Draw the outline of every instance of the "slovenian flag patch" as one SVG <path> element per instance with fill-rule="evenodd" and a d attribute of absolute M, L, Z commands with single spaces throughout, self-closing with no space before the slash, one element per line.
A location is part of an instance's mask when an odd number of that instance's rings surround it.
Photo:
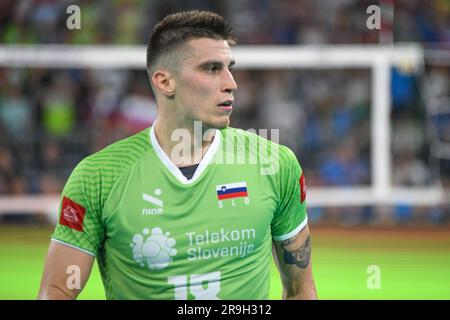
<path fill-rule="evenodd" d="M 234 183 L 219 185 L 216 186 L 217 195 L 219 200 L 223 200 L 228 199 L 243 197 L 248 197 L 246 182 L 236 182 L 238 183 Z"/>

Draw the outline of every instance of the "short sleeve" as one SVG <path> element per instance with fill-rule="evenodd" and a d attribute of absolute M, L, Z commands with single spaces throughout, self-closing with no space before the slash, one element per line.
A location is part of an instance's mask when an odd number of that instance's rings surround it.
<path fill-rule="evenodd" d="M 278 205 L 272 221 L 272 238 L 276 241 L 282 241 L 290 238 L 294 236 L 305 227 L 307 223 L 306 200 L 306 184 L 302 169 L 294 153 L 288 148 L 284 146 L 280 146 L 280 168 L 277 175 L 278 195 Z"/>
<path fill-rule="evenodd" d="M 78 164 L 70 176 L 62 192 L 59 210 L 59 218 L 52 237 L 53 241 L 59 242 L 78 249 L 95 256 L 104 239 L 105 228 L 101 218 L 101 184 L 99 169 L 90 162 L 88 157 Z"/>

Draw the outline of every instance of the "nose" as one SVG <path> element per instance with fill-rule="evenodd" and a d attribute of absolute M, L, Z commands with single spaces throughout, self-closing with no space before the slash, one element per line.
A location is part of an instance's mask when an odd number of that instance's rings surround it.
<path fill-rule="evenodd" d="M 238 88 L 238 87 L 230 70 L 227 69 L 225 72 L 223 84 L 223 91 L 229 93 L 231 93 L 237 90 Z"/>

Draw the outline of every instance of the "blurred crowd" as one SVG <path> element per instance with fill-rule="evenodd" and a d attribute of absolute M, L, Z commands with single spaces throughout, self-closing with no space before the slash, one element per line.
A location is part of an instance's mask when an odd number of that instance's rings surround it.
<path fill-rule="evenodd" d="M 84 157 L 119 139 L 133 134 L 150 125 L 156 117 L 156 107 L 145 71 L 76 69 L 24 69 L 0 68 L 0 194 L 50 194 L 59 193 L 73 167 Z M 302 44 L 379 43 L 379 32 L 366 29 L 366 10 L 371 1 L 341 0 L 337 1 L 251 0 L 240 1 L 172 0 L 159 1 L 127 0 L 96 1 L 2 0 L 0 4 L 0 43 L 145 44 L 152 26 L 167 13 L 191 8 L 212 10 L 221 13 L 231 21 L 240 44 Z M 371 171 L 371 71 L 367 69 L 307 70 L 236 70 L 235 76 L 239 86 L 231 126 L 245 129 L 280 128 L 280 143 L 290 147 L 297 155 L 306 174 L 308 186 L 370 186 L 373 175 Z M 397 186 L 429 187 L 441 183 L 450 186 L 450 162 L 433 156 L 432 147 L 438 141 L 450 141 L 450 114 L 429 114 L 429 100 L 450 104 L 450 67 L 429 65 L 420 75 L 407 69 L 392 69 L 391 89 L 392 93 L 392 183 Z M 450 1 L 411 1 L 395 1 L 395 18 L 392 27 L 395 42 L 410 41 L 421 42 L 425 46 L 450 45 Z M 449 208 L 421 208 L 399 205 L 391 208 L 310 208 L 311 221 L 331 221 L 335 218 L 346 224 L 386 221 L 409 221 L 420 219 L 433 223 L 450 221 Z M 82 30 L 70 31 L 65 28 L 66 7 L 75 2 L 82 9 Z"/>
<path fill-rule="evenodd" d="M 0 80 L 2 85 L 0 89 L 0 147 L 2 158 L 0 165 L 0 193 L 53 193 L 61 191 L 61 187 L 75 164 L 88 155 L 119 139 L 133 134 L 149 126 L 156 117 L 156 108 L 149 86 L 145 71 L 139 72 L 107 70 L 99 71 L 80 69 L 69 70 L 29 69 L 0 69 Z"/>
<path fill-rule="evenodd" d="M 184 0 L 166 0 L 162 1 L 144 0 L 1 0 L 0 5 L 0 43 L 55 43 L 88 44 L 96 43 L 107 44 L 141 44 L 146 42 L 150 31 L 157 21 L 169 13 L 182 10 L 197 9 L 211 10 L 222 14 L 231 22 L 240 43 L 251 44 L 328 44 L 355 43 L 379 43 L 378 32 L 366 28 L 366 7 L 378 3 L 382 9 L 383 19 L 383 30 L 392 30 L 395 42 L 408 41 L 430 43 L 450 42 L 449 20 L 450 16 L 450 5 L 448 0 L 382 0 L 378 1 L 362 0 Z M 66 29 L 67 6 L 75 4 L 81 8 L 82 28 L 77 32 Z M 395 4 L 394 14 L 389 14 L 392 10 L 391 3 Z"/>

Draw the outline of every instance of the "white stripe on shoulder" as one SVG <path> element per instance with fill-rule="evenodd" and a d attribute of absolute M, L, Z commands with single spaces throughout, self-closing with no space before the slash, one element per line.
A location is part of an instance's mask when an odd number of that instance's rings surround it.
<path fill-rule="evenodd" d="M 52 237 L 51 240 L 58 243 L 65 245 L 70 247 L 81 251 L 95 257 L 96 255 L 96 254 L 92 252 L 87 250 L 68 243 Z"/>
<path fill-rule="evenodd" d="M 307 215 L 306 214 L 305 218 L 295 229 L 288 233 L 284 235 L 278 236 L 274 236 L 272 237 L 274 241 L 283 241 L 289 239 L 293 237 L 298 233 L 306 226 L 308 219 Z"/>

